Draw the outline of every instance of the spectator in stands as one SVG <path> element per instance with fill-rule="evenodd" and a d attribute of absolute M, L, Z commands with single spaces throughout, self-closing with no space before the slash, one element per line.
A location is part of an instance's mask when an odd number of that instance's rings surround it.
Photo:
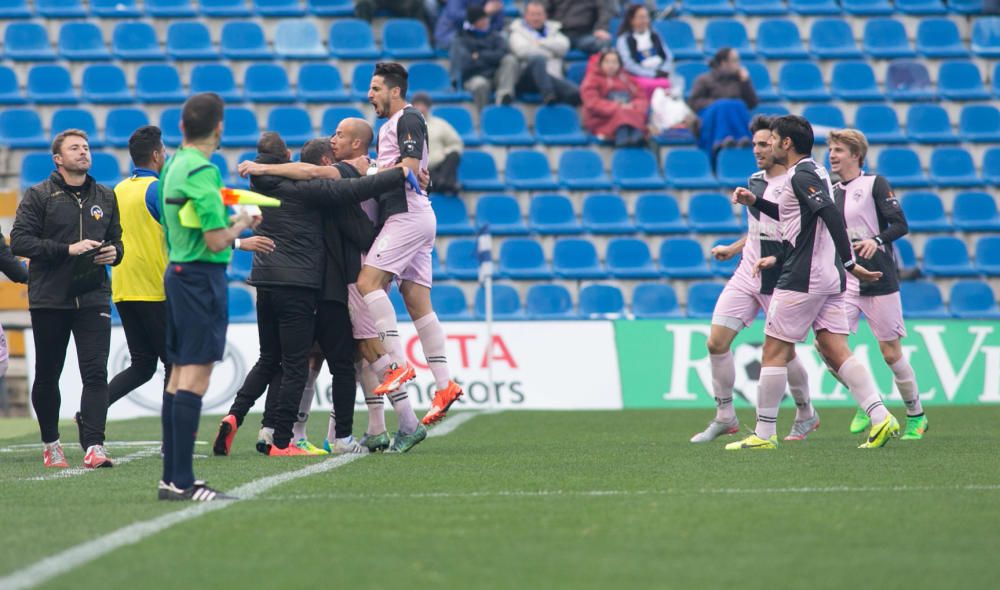
<path fill-rule="evenodd" d="M 457 194 L 459 190 L 457 178 L 457 172 L 464 146 L 462 139 L 452 125 L 443 118 L 434 116 L 429 112 L 433 102 L 426 93 L 416 93 L 412 99 L 412 103 L 424 116 L 428 130 L 429 152 L 428 166 L 431 179 L 431 191 L 447 194 Z"/>
<path fill-rule="evenodd" d="M 487 31 L 501 33 L 504 27 L 503 4 L 502 0 L 447 0 L 443 11 L 437 19 L 433 33 L 436 47 L 440 49 L 449 49 L 452 42 L 462 29 L 467 20 L 468 8 L 475 7 L 481 8 L 488 19 Z"/>
<path fill-rule="evenodd" d="M 518 73 L 518 65 L 517 58 L 510 54 L 507 41 L 500 32 L 493 29 L 490 18 L 481 6 L 470 6 L 467 10 L 466 21 L 452 43 L 450 50 L 450 59 L 452 70 L 452 77 L 471 93 L 477 109 L 480 110 L 489 102 L 491 93 L 495 88 L 497 97 L 508 103 L 513 99 L 514 87 Z"/>
<path fill-rule="evenodd" d="M 367 22 L 371 23 L 378 11 L 386 9 L 392 16 L 416 19 L 428 23 L 428 28 L 432 27 L 425 9 L 423 0 L 355 0 L 355 16 Z"/>
<path fill-rule="evenodd" d="M 588 54 L 594 54 L 611 45 L 612 41 L 611 36 L 607 29 L 617 6 L 613 9 L 613 0 L 545 0 L 546 13 L 555 21 L 561 23 L 563 33 L 569 38 L 572 48 Z"/>
<path fill-rule="evenodd" d="M 750 112 L 759 102 L 746 68 L 741 65 L 739 54 L 736 50 L 728 47 L 719 50 L 709 63 L 710 71 L 698 77 L 694 82 L 688 104 L 700 119 L 698 146 L 713 155 L 720 149 L 734 145 L 748 145 L 750 141 L 749 128 Z"/>
<path fill-rule="evenodd" d="M 515 20 L 510 27 L 509 38 L 511 53 L 518 58 L 520 74 L 518 78 L 518 90 L 540 93 L 546 104 L 561 102 L 579 105 L 579 90 L 576 85 L 563 78 L 563 58 L 570 48 L 570 41 L 561 31 L 561 26 L 559 22 L 548 20 L 545 6 L 538 0 L 531 0 L 525 5 L 523 18 Z"/>
<path fill-rule="evenodd" d="M 0 270 L 12 281 L 23 284 L 28 282 L 28 272 L 24 264 L 13 255 L 1 230 L 0 233 Z M 7 339 L 0 325 L 0 415 L 7 416 L 9 411 L 8 391 L 5 378 L 8 368 L 9 353 Z"/>
<path fill-rule="evenodd" d="M 600 54 L 598 60 L 590 65 L 581 87 L 583 103 L 583 125 L 592 133 L 603 141 L 613 141 L 616 147 L 624 147 L 645 144 L 648 122 L 649 102 L 645 95 L 624 71 L 619 57 L 615 49 L 605 49 Z"/>
<path fill-rule="evenodd" d="M 672 83 L 670 77 L 673 72 L 673 57 L 670 51 L 657 32 L 651 29 L 650 24 L 651 20 L 649 10 L 641 4 L 631 4 L 626 10 L 619 28 L 616 43 L 616 48 L 622 60 L 624 68 L 634 81 L 646 94 L 647 98 L 651 98 L 655 89 L 660 88 L 670 90 Z"/>

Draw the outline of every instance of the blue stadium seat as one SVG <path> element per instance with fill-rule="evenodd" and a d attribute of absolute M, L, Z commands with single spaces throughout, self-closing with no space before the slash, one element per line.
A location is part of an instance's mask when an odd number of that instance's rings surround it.
<path fill-rule="evenodd" d="M 889 0 L 841 0 L 841 5 L 844 11 L 850 14 L 860 16 L 870 16 L 891 15 L 894 11 L 893 7 Z"/>
<path fill-rule="evenodd" d="M 559 186 L 552 174 L 547 157 L 542 153 L 535 150 L 522 149 L 511 151 L 508 155 L 507 162 L 505 167 L 506 175 L 505 179 L 508 186 L 516 190 L 536 191 L 543 190 L 556 190 Z"/>
<path fill-rule="evenodd" d="M 527 226 L 524 221 L 518 201 L 512 195 L 495 195 L 483 196 L 478 199 L 476 207 L 476 225 L 478 229 L 488 225 L 491 234 L 500 235 L 523 235 L 529 233 Z"/>
<path fill-rule="evenodd" d="M 260 17 L 299 17 L 304 16 L 306 11 L 300 0 L 253 0 L 253 9 Z"/>
<path fill-rule="evenodd" d="M 555 284 L 537 284 L 528 289 L 525 304 L 527 318 L 535 320 L 546 320 L 577 319 L 578 317 L 574 310 L 570 294 L 565 287 Z"/>
<path fill-rule="evenodd" d="M 949 309 L 955 317 L 963 319 L 1000 319 L 1000 308 L 997 303 L 996 294 L 987 282 L 976 280 L 959 281 L 952 285 L 949 300 Z"/>
<path fill-rule="evenodd" d="M 82 0 L 35 0 L 34 3 L 36 14 L 41 17 L 59 19 L 84 18 L 87 16 L 87 12 L 82 3 Z"/>
<path fill-rule="evenodd" d="M 729 47 L 737 50 L 742 59 L 753 59 L 756 55 L 750 44 L 745 27 L 740 21 L 729 19 L 710 19 L 706 25 L 703 43 L 703 51 L 706 56 L 713 56 L 720 48 Z"/>
<path fill-rule="evenodd" d="M 396 313 L 397 319 L 399 321 L 410 321 L 411 319 L 407 308 L 398 287 L 394 284 L 391 288 L 389 294 L 389 298 Z"/>
<path fill-rule="evenodd" d="M 149 124 L 149 119 L 144 109 L 128 107 L 124 108 L 113 108 L 108 111 L 105 121 L 105 142 L 112 147 L 119 148 L 127 147 L 130 136 L 138 128 Z"/>
<path fill-rule="evenodd" d="M 708 157 L 703 151 L 696 149 L 676 149 L 668 152 L 664 162 L 664 175 L 668 187 L 679 189 L 692 189 L 715 188 L 719 185 L 712 171 Z"/>
<path fill-rule="evenodd" d="M 263 30 L 258 23 L 251 21 L 230 21 L 223 25 L 220 38 L 220 49 L 224 58 L 236 60 L 265 60 L 273 58 L 273 54 L 267 43 Z"/>
<path fill-rule="evenodd" d="M 231 281 L 244 282 L 249 278 L 252 268 L 253 252 L 234 249 L 231 261 L 226 271 L 227 278 Z"/>
<path fill-rule="evenodd" d="M 62 108 L 54 112 L 50 124 L 50 140 L 57 134 L 68 129 L 80 129 L 87 133 L 90 149 L 101 148 L 104 144 L 103 139 L 99 136 L 95 119 L 90 109 L 72 108 Z"/>
<path fill-rule="evenodd" d="M 10 108 L 0 110 L 0 144 L 13 149 L 31 149 L 35 148 L 44 149 L 50 146 L 49 138 L 44 134 L 42 122 L 36 110 L 27 108 Z"/>
<path fill-rule="evenodd" d="M 759 100 L 763 102 L 777 101 L 781 98 L 774 87 L 768 69 L 764 63 L 753 61 L 742 62 L 747 70 L 752 84 Z"/>
<path fill-rule="evenodd" d="M 128 87 L 124 72 L 119 66 L 112 64 L 96 64 L 87 66 L 84 70 L 82 76 L 82 97 L 84 101 L 99 104 L 129 104 L 135 101 Z"/>
<path fill-rule="evenodd" d="M 770 16 L 787 14 L 788 11 L 783 0 L 734 0 L 734 7 L 738 13 L 754 16 Z"/>
<path fill-rule="evenodd" d="M 363 113 L 357 108 L 352 106 L 346 106 L 344 107 L 332 107 L 325 110 L 322 116 L 321 125 L 321 135 L 329 136 L 336 132 L 336 128 L 343 119 L 348 118 L 365 118 Z"/>
<path fill-rule="evenodd" d="M 947 0 L 948 9 L 951 13 L 964 14 L 981 14 L 984 8 L 984 0 Z"/>
<path fill-rule="evenodd" d="M 940 290 L 934 282 L 920 280 L 918 281 L 904 281 L 900 283 L 900 294 L 904 317 L 911 319 L 946 319 L 951 317 L 950 313 L 945 309 Z"/>
<path fill-rule="evenodd" d="M 709 267 L 715 276 L 726 278 L 732 277 L 739 265 L 741 258 L 740 254 L 725 261 L 717 260 L 711 253 L 711 247 L 709 250 Z M 721 246 L 728 246 L 737 240 L 732 237 L 718 239 L 713 242 L 712 247 Z"/>
<path fill-rule="evenodd" d="M 474 147 L 482 145 L 483 141 L 473 122 L 471 114 L 467 108 L 463 106 L 435 106 L 432 110 L 432 114 L 449 122 L 461 138 L 466 147 Z"/>
<path fill-rule="evenodd" d="M 813 21 L 810 30 L 810 51 L 813 56 L 822 59 L 859 59 L 864 56 L 858 48 L 850 25 L 843 18 L 821 18 Z"/>
<path fill-rule="evenodd" d="M 319 31 L 312 21 L 304 19 L 284 19 L 279 21 L 274 34 L 274 52 L 277 57 L 285 59 L 325 59 L 329 56 L 328 51 L 322 42 Z"/>
<path fill-rule="evenodd" d="M 165 145 L 169 147 L 175 147 L 181 145 L 182 137 L 180 129 L 181 107 L 171 107 L 163 110 L 160 115 L 159 124 L 162 134 L 162 139 Z"/>
<path fill-rule="evenodd" d="M 766 19 L 761 22 L 757 31 L 757 50 L 764 58 L 773 59 L 804 59 L 810 57 L 803 45 L 797 25 L 788 19 Z"/>
<path fill-rule="evenodd" d="M 25 19 L 33 17 L 33 11 L 28 7 L 27 0 L 5 0 L 0 3 L 0 19 L 12 20 L 15 19 Z"/>
<path fill-rule="evenodd" d="M 875 144 L 883 143 L 890 144 L 907 143 L 907 138 L 902 131 L 896 111 L 892 106 L 881 104 L 860 105 L 855 114 L 855 127 L 864 133 L 870 143 Z"/>
<path fill-rule="evenodd" d="M 723 187 L 727 188 L 745 186 L 750 175 L 757 171 L 756 161 L 750 148 L 731 148 L 722 150 L 718 153 L 717 168 L 719 181 Z M 817 122 L 805 115 L 813 124 Z"/>
<path fill-rule="evenodd" d="M 29 70 L 27 82 L 27 96 L 30 101 L 40 104 L 76 104 L 78 100 L 73 87 L 69 72 L 65 67 L 58 65 L 35 65 Z"/>
<path fill-rule="evenodd" d="M 246 0 L 199 0 L 200 11 L 202 15 L 212 17 L 223 17 L 227 18 L 238 17 L 248 17 L 253 14 L 247 5 Z"/>
<path fill-rule="evenodd" d="M 983 178 L 986 183 L 996 186 L 1000 184 L 1000 148 L 990 148 L 985 153 L 983 157 L 982 170 Z"/>
<path fill-rule="evenodd" d="M 139 18 L 143 16 L 143 12 L 139 9 L 137 0 L 88 0 L 90 10 L 92 15 L 101 18 Z"/>
<path fill-rule="evenodd" d="M 242 286 L 235 284 L 230 284 L 227 289 L 228 295 L 229 321 L 233 323 L 255 323 L 257 320 L 256 310 L 252 295 L 248 289 Z"/>
<path fill-rule="evenodd" d="M 878 87 L 874 73 L 870 65 L 863 61 L 845 61 L 834 64 L 831 80 L 831 88 L 834 96 L 842 100 L 851 101 L 880 101 L 885 99 L 884 95 Z"/>
<path fill-rule="evenodd" d="M 923 263 L 922 267 L 925 274 L 932 277 L 939 276 L 974 276 L 978 273 L 971 263 L 965 243 L 959 238 L 951 236 L 934 236 L 927 239 L 924 245 L 923 254 Z"/>
<path fill-rule="evenodd" d="M 531 200 L 529 212 L 529 224 L 532 231 L 544 235 L 570 235 L 582 233 L 583 229 L 575 214 L 572 203 L 567 196 L 559 194 L 535 195 Z"/>
<path fill-rule="evenodd" d="M 434 311 L 440 319 L 447 321 L 455 321 L 472 320 L 472 314 L 468 307 L 468 303 L 462 289 L 456 285 L 446 284 L 436 284 L 431 291 L 431 300 Z"/>
<path fill-rule="evenodd" d="M 894 4 L 897 10 L 908 15 L 937 15 L 946 14 L 948 11 L 944 5 L 942 0 L 894 0 Z"/>
<path fill-rule="evenodd" d="M 553 275 L 550 265 L 546 262 L 541 245 L 535 240 L 528 238 L 511 238 L 503 241 L 500 247 L 497 274 L 502 277 L 518 280 L 552 279 Z"/>
<path fill-rule="evenodd" d="M 244 88 L 248 101 L 259 103 L 286 103 L 295 101 L 295 96 L 293 92 L 284 66 L 270 63 L 259 63 L 250 65 L 245 71 L 244 78 Z"/>
<path fill-rule="evenodd" d="M 434 62 L 419 62 L 409 65 L 409 93 L 426 92 L 433 101 L 444 102 L 458 102 L 471 100 L 471 94 L 463 90 L 454 90 L 450 75 L 442 65 Z"/>
<path fill-rule="evenodd" d="M 759 105 L 750 112 L 751 117 L 758 115 L 779 116 L 790 114 L 789 108 L 781 104 L 771 104 L 769 105 Z"/>
<path fill-rule="evenodd" d="M 191 18 L 196 16 L 197 12 L 192 4 L 192 0 L 144 0 L 143 4 L 148 15 L 155 18 Z"/>
<path fill-rule="evenodd" d="M 971 48 L 974 54 L 980 57 L 990 58 L 995 59 L 1000 57 L 1000 17 L 981 17 L 974 20 L 971 36 Z"/>
<path fill-rule="evenodd" d="M 910 148 L 887 148 L 880 151 L 876 166 L 878 173 L 886 177 L 893 186 L 897 188 L 913 187 L 920 188 L 929 186 L 929 181 L 923 170 L 917 153 Z"/>
<path fill-rule="evenodd" d="M 14 22 L 7 25 L 4 34 L 4 57 L 13 61 L 51 61 L 56 59 L 56 54 L 50 44 L 47 31 L 41 24 L 33 22 Z"/>
<path fill-rule="evenodd" d="M 540 142 L 546 145 L 586 145 L 589 141 L 589 137 L 582 130 L 579 115 L 576 109 L 567 105 L 558 104 L 543 106 L 536 110 L 534 128 Z"/>
<path fill-rule="evenodd" d="M 228 163 L 221 152 L 215 151 L 210 158 L 211 163 L 215 165 L 219 168 L 221 177 L 223 182 L 226 186 L 232 186 L 232 178 Z M 236 251 L 234 248 L 234 254 Z"/>
<path fill-rule="evenodd" d="M 497 320 L 517 320 L 524 319 L 525 315 L 517 289 L 512 285 L 500 283 L 494 283 L 492 288 L 493 318 Z M 475 296 L 474 309 L 475 319 L 482 320 L 486 318 L 486 296 L 485 288 L 480 284 Z"/>
<path fill-rule="evenodd" d="M 46 150 L 45 152 L 30 152 L 24 155 L 21 161 L 20 172 L 20 181 L 22 191 L 47 179 L 55 169 L 51 154 Z M 0 113 L 0 121 L 2 121 L 3 113 Z"/>
<path fill-rule="evenodd" d="M 1000 231 L 1000 216 L 995 198 L 986 192 L 972 191 L 967 191 L 956 194 L 952 207 L 953 223 L 958 230 L 965 231 Z"/>
<path fill-rule="evenodd" d="M 326 63 L 305 63 L 300 66 L 297 78 L 297 95 L 299 100 L 305 102 L 316 102 L 320 103 L 331 102 L 346 102 L 350 100 L 350 96 L 345 87 L 338 68 Z"/>
<path fill-rule="evenodd" d="M 970 61 L 961 60 L 957 61 L 944 62 L 939 69 L 938 78 L 938 89 L 942 98 L 950 100 L 987 100 L 991 96 L 984 84 L 980 71 L 977 65 Z"/>
<path fill-rule="evenodd" d="M 698 241 L 690 238 L 668 238 L 662 242 L 659 252 L 659 264 L 662 274 L 670 278 L 708 278 L 713 275 L 706 262 L 705 255 Z"/>
<path fill-rule="evenodd" d="M 466 191 L 496 191 L 503 190 L 505 186 L 499 179 L 495 160 L 489 152 L 465 150 L 462 155 L 459 165 L 458 174 L 459 182 Z"/>
<path fill-rule="evenodd" d="M 802 114 L 812 125 L 814 129 L 815 143 L 819 145 L 825 145 L 827 142 L 827 135 L 830 130 L 843 129 L 846 125 L 843 113 L 839 107 L 828 104 L 810 104 L 803 109 Z"/>
<path fill-rule="evenodd" d="M 259 137 L 259 127 L 256 116 L 253 110 L 244 107 L 226 106 L 224 114 L 224 123 L 221 143 L 223 147 L 255 147 Z"/>
<path fill-rule="evenodd" d="M 166 52 L 171 59 L 180 60 L 205 60 L 218 59 L 219 55 L 213 46 L 209 31 L 206 25 L 197 21 L 180 21 L 171 23 L 167 29 L 166 46 Z"/>
<path fill-rule="evenodd" d="M 418 20 L 406 18 L 396 18 L 386 21 L 382 31 L 383 49 L 387 57 L 395 59 L 422 59 L 434 57 L 434 51 L 429 42 L 426 25 Z"/>
<path fill-rule="evenodd" d="M 95 151 L 92 154 L 92 166 L 90 172 L 95 181 L 106 186 L 112 187 L 116 185 L 122 178 L 121 168 L 118 160 L 113 154 L 105 152 Z"/>
<path fill-rule="evenodd" d="M 827 15 L 837 15 L 841 14 L 841 8 L 836 0 L 788 0 L 789 9 L 793 12 L 800 15 L 816 16 Z"/>
<path fill-rule="evenodd" d="M 582 288 L 579 294 L 579 312 L 582 319 L 617 319 L 625 315 L 625 304 L 623 295 L 620 289 L 616 286 L 604 284 L 591 284 Z"/>
<path fill-rule="evenodd" d="M 681 78 L 685 81 L 685 98 L 689 98 L 695 81 L 700 75 L 708 72 L 708 66 L 702 61 L 690 62 L 680 63 L 675 65 L 675 75 Z"/>
<path fill-rule="evenodd" d="M 976 242 L 976 255 L 977 267 L 980 273 L 993 277 L 1000 276 L 1000 236 L 983 236 Z"/>
<path fill-rule="evenodd" d="M 583 203 L 582 214 L 582 222 L 585 229 L 593 234 L 627 234 L 636 232 L 636 228 L 629 217 L 625 201 L 619 196 L 615 194 L 603 194 L 599 193 L 588 196 Z"/>
<path fill-rule="evenodd" d="M 945 214 L 943 204 L 940 198 L 936 193 L 927 191 L 915 191 L 907 193 L 902 199 L 901 203 L 910 231 L 925 232 L 938 232 L 951 231 L 952 227 Z"/>
<path fill-rule="evenodd" d="M 661 189 L 665 186 L 665 181 L 658 168 L 654 154 L 648 150 L 639 148 L 615 149 L 612 158 L 611 172 L 613 182 L 624 190 Z"/>
<path fill-rule="evenodd" d="M 381 56 L 381 51 L 377 48 L 371 26 L 363 20 L 355 18 L 335 19 L 330 26 L 328 38 L 331 56 L 343 59 L 375 59 Z"/>
<path fill-rule="evenodd" d="M 695 282 L 688 287 L 687 294 L 687 317 L 701 319 L 711 319 L 718 299 L 724 288 L 724 284 L 716 282 Z"/>
<path fill-rule="evenodd" d="M 587 61 L 575 61 L 567 64 L 565 77 L 568 80 L 579 86 L 581 84 L 586 72 Z M 700 60 L 701 56 L 699 51 L 698 55 Z"/>
<path fill-rule="evenodd" d="M 730 16 L 734 15 L 735 11 L 731 0 L 686 0 L 683 4 L 683 8 L 686 13 L 697 16 Z"/>
<path fill-rule="evenodd" d="M 733 214 L 731 202 L 725 196 L 715 193 L 699 193 L 691 197 L 688 207 L 688 220 L 695 232 L 706 233 L 739 233 L 743 232 L 743 227 Z"/>
<path fill-rule="evenodd" d="M 354 13 L 354 4 L 352 0 L 307 0 L 307 4 L 311 13 L 317 16 L 352 16 Z"/>
<path fill-rule="evenodd" d="M 200 63 L 191 68 L 189 85 L 191 94 L 206 92 L 213 92 L 217 94 L 227 103 L 236 102 L 242 102 L 244 98 L 243 92 L 237 88 L 233 72 L 229 65 L 221 63 Z M 227 121 L 225 126 L 229 126 Z"/>
<path fill-rule="evenodd" d="M 81 22 L 68 22 L 62 25 L 59 33 L 58 48 L 60 57 L 70 61 L 102 61 L 111 59 L 111 54 L 106 47 L 101 30 L 95 23 L 83 21 Z"/>
<path fill-rule="evenodd" d="M 15 72 L 11 67 L 0 65 L 0 105 L 18 105 L 23 104 L 27 101 L 20 90 L 18 79 Z"/>
<path fill-rule="evenodd" d="M 128 61 L 158 61 L 166 58 L 164 51 L 160 46 L 156 32 L 151 24 L 139 21 L 119 22 L 113 30 L 112 39 L 112 50 L 115 58 Z"/>
<path fill-rule="evenodd" d="M 292 106 L 282 106 L 273 108 L 269 113 L 267 120 L 267 128 L 280 134 L 289 147 L 299 147 L 315 137 L 309 113 L 304 109 Z"/>
<path fill-rule="evenodd" d="M 553 269 L 557 277 L 568 279 L 587 280 L 602 279 L 606 277 L 607 273 L 600 262 L 595 246 L 590 240 L 579 238 L 563 238 L 556 241 L 553 253 Z"/>
<path fill-rule="evenodd" d="M 915 101 L 934 100 L 937 96 L 936 90 L 931 82 L 930 76 L 925 64 L 917 61 L 899 60 L 890 63 L 886 72 L 885 83 L 886 94 L 890 100 L 901 101 Z"/>
<path fill-rule="evenodd" d="M 826 101 L 832 98 L 823 81 L 822 74 L 816 64 L 812 62 L 786 62 L 782 65 L 779 75 L 779 89 L 781 94 L 785 99 L 798 102 L 803 101 Z"/>
<path fill-rule="evenodd" d="M 431 205 L 435 213 L 437 222 L 437 234 L 442 235 L 471 235 L 476 232 L 470 221 L 467 209 L 463 200 L 454 196 L 432 195 L 430 199 Z"/>
<path fill-rule="evenodd" d="M 961 111 L 958 132 L 962 140 L 983 143 L 1000 143 L 1000 110 L 995 106 L 987 104 L 966 105 Z"/>
<path fill-rule="evenodd" d="M 959 31 L 955 22 L 947 18 L 922 19 L 917 27 L 916 49 L 919 54 L 928 58 L 965 58 L 970 53 L 961 40 Z"/>
<path fill-rule="evenodd" d="M 919 272 L 917 260 L 914 248 L 912 244 L 908 239 L 904 237 L 893 242 L 895 257 L 899 266 L 901 276 L 916 276 Z"/>
<path fill-rule="evenodd" d="M 650 234 L 687 233 L 689 228 L 681 216 L 679 207 L 675 198 L 665 194 L 652 193 L 642 195 L 636 200 L 635 211 L 636 224 L 640 231 Z"/>
<path fill-rule="evenodd" d="M 596 152 L 585 149 L 568 149 L 561 154 L 558 167 L 560 184 L 571 190 L 609 190 L 613 187 L 610 179 L 604 170 L 604 165 L 600 157 Z"/>
<path fill-rule="evenodd" d="M 536 142 L 534 136 L 529 132 L 525 118 L 520 109 L 512 106 L 487 106 L 482 110 L 480 122 L 484 141 L 489 144 L 508 146 L 517 146 L 532 145 Z"/>
<path fill-rule="evenodd" d="M 671 19 L 667 20 L 655 20 L 653 26 L 676 60 L 688 60 L 692 59 L 699 60 L 703 59 L 703 53 L 697 46 L 691 26 L 686 21 L 678 19 Z"/>
<path fill-rule="evenodd" d="M 639 285 L 633 290 L 631 306 L 633 315 L 638 319 L 658 319 L 679 318 L 683 316 L 678 306 L 676 295 L 672 286 L 668 284 L 656 283 L 644 283 Z"/>
<path fill-rule="evenodd" d="M 432 276 L 435 282 L 443 280 L 446 280 L 454 278 L 448 273 L 441 260 L 436 247 L 432 249 L 431 261 L 432 271 Z"/>
<path fill-rule="evenodd" d="M 916 56 L 916 52 L 912 48 L 908 40 L 905 28 L 901 22 L 892 18 L 872 18 L 866 20 L 863 35 L 863 49 L 871 58 L 880 59 L 911 58 Z"/>
<path fill-rule="evenodd" d="M 911 139 L 920 143 L 934 144 L 943 143 L 956 143 L 960 140 L 953 132 L 947 111 L 943 107 L 933 104 L 919 104 L 909 107 L 906 124 L 908 133 Z"/>
<path fill-rule="evenodd" d="M 627 279 L 653 279 L 658 278 L 660 274 L 654 263 L 648 246 L 644 240 L 632 238 L 615 238 L 609 242 L 606 255 L 606 260 L 609 274 L 614 278 Z"/>
<path fill-rule="evenodd" d="M 930 168 L 930 179 L 932 183 L 944 187 L 976 187 L 983 184 L 983 180 L 977 173 L 971 154 L 963 148 L 937 148 L 931 153 Z"/>
<path fill-rule="evenodd" d="M 187 94 L 183 89 L 178 72 L 172 64 L 144 64 L 137 69 L 136 76 L 136 97 L 140 102 L 153 104 L 158 103 L 181 103 L 187 98 Z"/>
<path fill-rule="evenodd" d="M 447 258 L 445 262 L 448 274 L 453 278 L 459 280 L 474 280 L 478 278 L 479 266 L 477 251 L 477 244 L 475 239 L 453 239 L 448 245 L 446 252 Z"/>

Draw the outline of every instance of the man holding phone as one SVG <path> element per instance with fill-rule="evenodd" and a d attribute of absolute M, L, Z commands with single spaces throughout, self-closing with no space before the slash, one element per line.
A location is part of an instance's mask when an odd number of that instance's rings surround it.
<path fill-rule="evenodd" d="M 14 255 L 30 258 L 28 292 L 36 359 L 31 397 L 38 420 L 44 446 L 43 455 L 45 467 L 69 467 L 59 440 L 58 424 L 60 404 L 59 380 L 63 368 L 70 334 L 74 336 L 83 386 L 80 408 L 81 445 L 86 451 L 82 466 L 88 468 L 111 467 L 113 463 L 103 447 L 108 403 L 107 363 L 110 343 L 110 283 L 106 270 L 90 266 L 118 265 L 124 253 L 117 205 L 113 190 L 97 183 L 88 173 L 91 165 L 88 137 L 82 130 L 70 129 L 55 135 L 51 148 L 56 169 L 48 179 L 28 189 L 18 207 L 11 235 L 11 248 Z"/>

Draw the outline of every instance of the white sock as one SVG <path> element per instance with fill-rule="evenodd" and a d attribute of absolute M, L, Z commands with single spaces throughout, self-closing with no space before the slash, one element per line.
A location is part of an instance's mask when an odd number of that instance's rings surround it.
<path fill-rule="evenodd" d="M 808 375 L 804 365 L 797 355 L 787 365 L 787 377 L 788 385 L 796 406 L 796 420 L 805 420 L 813 417 L 813 409 L 809 392 Z"/>
<path fill-rule="evenodd" d="M 766 440 L 776 435 L 776 425 L 780 403 L 786 389 L 788 378 L 787 367 L 762 367 L 758 383 L 757 414 L 757 420 L 755 432 L 758 437 Z"/>
<path fill-rule="evenodd" d="M 415 431 L 419 422 L 413 409 L 407 393 L 405 389 L 400 391 L 389 395 L 388 396 L 399 421 L 399 430 L 404 434 L 410 434 Z"/>
<path fill-rule="evenodd" d="M 436 314 L 433 312 L 420 318 L 414 322 L 429 368 L 434 376 L 438 390 L 447 388 L 451 377 L 445 350 L 446 337 Z"/>
<path fill-rule="evenodd" d="M 405 357 L 399 335 L 395 311 L 390 300 L 384 290 L 379 289 L 364 296 L 364 300 L 375 322 L 376 328 L 379 332 L 387 353 L 390 355 L 392 362 L 402 366 L 405 361 Z"/>
<path fill-rule="evenodd" d="M 713 393 L 717 408 L 715 420 L 719 422 L 730 422 L 736 417 L 733 405 L 733 389 L 735 382 L 735 367 L 732 352 L 728 351 L 722 354 L 709 354 L 710 359 Z"/>
<path fill-rule="evenodd" d="M 894 376 L 895 383 L 898 389 L 906 407 L 906 412 L 908 416 L 918 416 L 923 414 L 922 404 L 919 398 L 919 393 L 914 372 L 909 362 L 904 358 L 900 358 L 898 361 L 890 366 Z"/>
<path fill-rule="evenodd" d="M 871 375 L 860 362 L 852 355 L 842 364 L 838 372 L 839 376 L 848 387 L 857 404 L 867 413 L 873 424 L 882 422 L 887 418 L 888 412 L 883 403 Z"/>
<path fill-rule="evenodd" d="M 300 404 L 297 420 L 293 426 L 293 441 L 307 438 L 306 427 L 314 397 L 314 387 L 320 371 L 310 368 Z"/>
<path fill-rule="evenodd" d="M 384 354 L 370 364 L 370 367 L 380 383 L 386 372 L 391 366 L 393 362 L 391 356 L 387 354 Z"/>
<path fill-rule="evenodd" d="M 361 386 L 368 411 L 368 424 L 365 432 L 370 435 L 379 434 L 386 430 L 384 405 L 385 403 L 384 396 L 377 396 L 372 393 L 380 381 L 372 367 L 366 360 L 356 364 L 358 379 Z"/>

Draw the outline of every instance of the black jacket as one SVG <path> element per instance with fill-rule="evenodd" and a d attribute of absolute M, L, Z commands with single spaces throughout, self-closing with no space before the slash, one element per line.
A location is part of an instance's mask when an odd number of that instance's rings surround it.
<path fill-rule="evenodd" d="M 97 183 L 89 174 L 81 187 L 69 187 L 58 172 L 53 172 L 49 179 L 28 189 L 18 207 L 11 235 L 11 249 L 14 255 L 30 258 L 28 289 L 30 309 L 67 309 L 110 306 L 110 280 L 106 278 L 100 288 L 75 297 L 68 296 L 75 259 L 67 252 L 70 245 L 84 239 L 106 242 L 116 247 L 118 255 L 113 265 L 119 264 L 124 253 L 117 204 L 113 191 Z"/>
<path fill-rule="evenodd" d="M 476 75 L 492 80 L 504 56 L 509 53 L 507 40 L 498 32 L 492 31 L 487 34 L 479 34 L 463 29 L 455 36 L 450 49 L 451 74 L 453 79 L 463 83 Z M 475 59 L 472 54 L 478 54 Z"/>

